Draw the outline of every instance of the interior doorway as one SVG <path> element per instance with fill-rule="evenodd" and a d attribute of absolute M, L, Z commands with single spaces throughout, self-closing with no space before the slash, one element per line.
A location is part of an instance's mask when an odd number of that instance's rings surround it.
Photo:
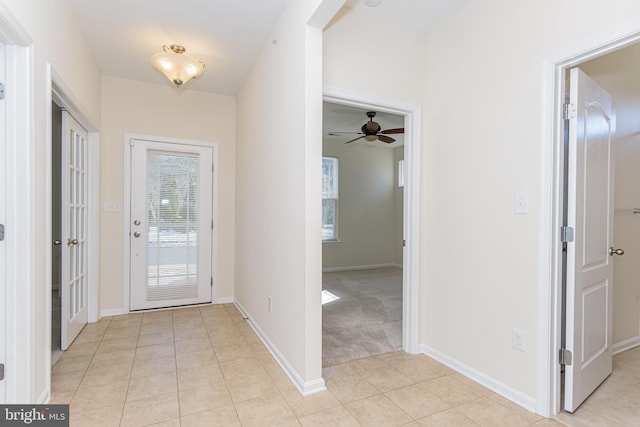
<path fill-rule="evenodd" d="M 383 100 L 369 95 L 325 87 L 324 94 L 324 102 L 357 108 L 364 112 L 358 126 L 371 118 L 366 115 L 367 112 L 376 112 L 376 119 L 382 113 L 398 116 L 404 125 L 404 143 L 402 153 L 391 162 L 397 174 L 397 166 L 401 162 L 403 170 L 404 186 L 397 190 L 402 194 L 399 223 L 402 230 L 396 234 L 401 237 L 398 241 L 401 257 L 399 262 L 402 266 L 401 326 L 401 347 L 404 351 L 414 354 L 419 352 L 418 337 L 419 248 L 420 206 L 420 125 L 420 108 L 416 105 L 387 99 Z M 395 139 L 399 134 L 388 134 Z M 397 176 L 392 180 L 397 186 Z M 362 136 L 357 134 L 350 139 Z M 401 123 L 396 127 L 402 127 Z"/>
<path fill-rule="evenodd" d="M 324 102 L 323 119 L 323 366 L 327 367 L 368 356 L 400 350 L 402 346 L 403 243 L 404 157 L 404 115 L 374 111 L 369 107 L 357 107 Z"/>
<path fill-rule="evenodd" d="M 617 41 L 571 59 L 557 65 L 559 72 L 556 83 L 558 88 L 562 86 L 559 95 L 567 92 L 566 77 L 569 69 L 578 67 L 613 96 L 617 127 L 614 139 L 615 149 L 615 207 L 613 216 L 615 225 L 612 243 L 616 248 L 624 248 L 624 256 L 615 256 L 612 309 L 613 318 L 611 350 L 618 360 L 626 360 L 625 352 L 640 346 L 640 307 L 637 302 L 640 295 L 637 283 L 640 278 L 640 271 L 637 267 L 640 262 L 640 201 L 636 188 L 640 177 L 636 172 L 640 159 L 640 125 L 636 118 L 640 105 L 640 86 L 636 77 L 640 71 L 640 47 L 637 34 Z M 553 386 L 555 390 L 555 413 L 561 412 L 563 401 L 563 379 L 562 368 L 559 363 L 554 369 Z M 586 416 L 599 417 L 597 406 L 583 404 L 587 409 L 581 410 L 574 416 L 567 413 L 560 414 L 564 423 L 581 422 L 578 418 Z M 598 389 L 605 388 L 610 389 L 618 387 L 616 371 L 621 367 L 614 359 L 613 373 Z M 624 382 L 623 389 L 613 393 L 639 393 L 640 388 L 629 388 L 629 384 Z M 557 338 L 561 337 L 565 327 L 564 322 L 556 320 Z M 561 162 L 560 180 L 566 182 L 566 162 Z M 557 220 L 565 215 L 567 205 L 563 202 Z M 563 301 L 563 295 L 560 288 L 556 288 L 558 300 Z M 566 183 L 560 193 L 567 195 Z M 558 157 L 567 159 L 563 149 L 563 154 Z M 559 135 L 564 135 L 565 130 L 559 130 Z"/>

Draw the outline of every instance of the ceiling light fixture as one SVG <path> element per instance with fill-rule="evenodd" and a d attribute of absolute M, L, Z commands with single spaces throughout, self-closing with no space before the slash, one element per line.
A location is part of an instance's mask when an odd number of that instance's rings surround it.
<path fill-rule="evenodd" d="M 186 49 L 182 46 L 178 45 L 172 45 L 169 47 L 163 45 L 163 52 L 155 54 L 151 57 L 151 62 L 154 67 L 160 71 L 174 84 L 179 88 L 193 78 L 199 77 L 204 71 L 205 64 L 185 54 Z"/>
<path fill-rule="evenodd" d="M 382 0 L 364 0 L 364 5 L 370 7 L 375 7 L 381 4 L 382 2 Z"/>

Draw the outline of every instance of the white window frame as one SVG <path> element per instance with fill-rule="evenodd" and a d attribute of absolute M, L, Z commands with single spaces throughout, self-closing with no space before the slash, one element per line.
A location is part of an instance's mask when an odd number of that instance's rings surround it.
<path fill-rule="evenodd" d="M 404 163 L 404 159 L 398 161 L 398 187 L 403 189 L 405 182 Z"/>
<path fill-rule="evenodd" d="M 323 163 L 326 160 L 330 160 L 334 161 L 334 175 L 333 179 L 334 185 L 334 197 L 327 197 L 325 193 L 326 193 L 324 186 L 324 167 L 323 170 L 323 186 L 322 190 L 323 212 L 322 216 L 323 220 L 323 225 L 322 223 L 323 230 L 322 239 L 323 243 L 334 243 L 339 242 L 338 235 L 338 213 L 339 191 L 339 166 L 338 157 L 322 156 Z M 334 219 L 333 232 L 333 236 L 325 238 L 324 233 L 324 220 L 325 216 L 324 211 L 324 200 L 332 200 L 334 205 L 334 210 L 333 215 Z"/>

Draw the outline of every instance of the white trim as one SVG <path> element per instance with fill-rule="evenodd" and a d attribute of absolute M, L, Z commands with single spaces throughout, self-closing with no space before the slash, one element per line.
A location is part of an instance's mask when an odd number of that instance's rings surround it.
<path fill-rule="evenodd" d="M 111 317 L 126 314 L 128 313 L 128 310 L 124 310 L 123 308 L 119 308 L 117 309 L 112 309 L 102 310 L 100 313 L 100 317 Z"/>
<path fill-rule="evenodd" d="M 219 305 L 220 304 L 229 304 L 234 303 L 235 300 L 234 297 L 222 297 L 220 298 L 215 298 L 213 304 Z"/>
<path fill-rule="evenodd" d="M 633 337 L 614 344 L 612 349 L 613 355 L 616 355 L 635 348 L 640 346 L 640 335 Z"/>
<path fill-rule="evenodd" d="M 49 402 L 51 395 L 50 387 L 49 387 L 47 388 L 46 388 L 38 399 L 36 399 L 36 404 L 45 404 Z"/>
<path fill-rule="evenodd" d="M 543 137 L 541 161 L 540 227 L 539 236 L 539 275 L 540 279 L 538 297 L 538 339 L 540 343 L 537 359 L 537 413 L 548 417 L 560 413 L 561 381 L 561 365 L 557 362 L 561 336 L 562 256 L 559 233 L 562 222 L 563 181 L 564 177 L 563 156 L 564 131 L 561 116 L 561 110 L 565 92 L 565 74 L 566 70 L 579 64 L 634 43 L 640 40 L 640 20 L 631 24 L 619 27 L 615 31 L 600 35 L 545 61 L 543 72 L 544 96 L 542 108 L 543 120 Z"/>
<path fill-rule="evenodd" d="M 123 304 L 122 308 L 107 311 L 120 311 L 124 314 L 130 312 L 130 288 L 131 284 L 130 275 L 131 264 L 130 232 L 129 225 L 131 221 L 131 153 L 130 140 L 137 140 L 208 147 L 212 149 L 213 166 L 212 179 L 212 218 L 214 225 L 212 235 L 211 272 L 213 279 L 213 286 L 211 290 L 211 302 L 216 301 L 218 267 L 217 263 L 218 255 L 218 172 L 219 144 L 212 141 L 195 140 L 125 133 L 124 140 L 124 167 L 123 234 Z M 234 301 L 232 296 L 230 301 Z"/>
<path fill-rule="evenodd" d="M 530 411 L 535 413 L 536 407 L 536 401 L 534 397 L 525 394 L 516 389 L 487 375 L 427 345 L 420 345 L 421 353 L 422 353 L 453 369 L 466 377 Z"/>
<path fill-rule="evenodd" d="M 319 378 L 312 381 L 304 381 L 302 378 L 269 338 L 254 320 L 248 316 L 247 312 L 237 300 L 234 300 L 234 303 L 238 309 L 275 359 L 293 383 L 303 396 L 307 396 L 316 393 L 321 392 L 326 390 L 325 382 L 323 378 Z"/>
<path fill-rule="evenodd" d="M 365 270 L 387 268 L 402 268 L 402 265 L 394 263 L 386 263 L 384 264 L 369 265 L 351 266 L 341 267 L 323 268 L 322 272 L 335 272 L 350 271 Z"/>
<path fill-rule="evenodd" d="M 20 403 L 34 400 L 34 378 L 36 370 L 33 353 L 35 334 L 34 315 L 35 267 L 36 263 L 34 241 L 35 220 L 34 203 L 35 197 L 34 178 L 35 166 L 34 104 L 34 51 L 28 36 L 4 5 L 0 2 L 0 40 L 5 43 L 6 67 L 6 129 L 6 176 L 13 178 L 6 181 L 6 296 L 3 309 L 6 316 L 6 343 L 12 343 L 6 347 L 5 368 L 6 403 Z M 17 229 L 21 233 L 17 239 Z"/>
<path fill-rule="evenodd" d="M 421 198 L 420 194 L 421 180 L 421 125 L 421 109 L 419 105 L 375 96 L 329 86 L 323 86 L 324 101 L 358 107 L 371 108 L 389 113 L 403 115 L 405 119 L 405 163 L 406 183 L 405 187 L 403 233 L 406 240 L 405 253 L 403 259 L 403 291 L 402 342 L 403 350 L 414 355 L 419 351 L 419 295 L 420 273 L 420 238 L 421 234 L 420 225 Z"/>

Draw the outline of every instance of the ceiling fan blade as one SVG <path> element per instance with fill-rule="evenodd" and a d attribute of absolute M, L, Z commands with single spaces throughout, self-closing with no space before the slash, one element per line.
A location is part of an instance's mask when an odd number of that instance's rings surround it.
<path fill-rule="evenodd" d="M 338 136 L 350 134 L 356 134 L 361 135 L 364 133 L 360 132 L 353 132 L 331 131 L 333 132 L 328 132 L 327 135 L 332 136 Z"/>
<path fill-rule="evenodd" d="M 345 144 L 348 144 L 352 142 L 356 141 L 365 137 L 366 136 L 362 136 L 358 137 L 349 141 L 345 142 Z"/>
<path fill-rule="evenodd" d="M 397 134 L 404 133 L 404 128 L 396 128 L 392 129 L 389 129 L 381 131 L 380 133 L 385 134 Z"/>
<path fill-rule="evenodd" d="M 383 142 L 388 143 L 392 143 L 396 140 L 392 138 L 384 135 L 377 135 L 378 139 Z"/>

